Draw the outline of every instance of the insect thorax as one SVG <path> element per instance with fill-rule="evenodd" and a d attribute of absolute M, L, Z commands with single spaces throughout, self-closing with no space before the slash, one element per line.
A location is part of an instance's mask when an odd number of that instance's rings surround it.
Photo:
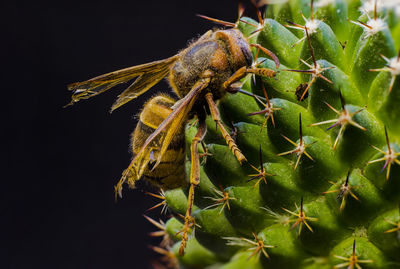
<path fill-rule="evenodd" d="M 170 85 L 181 98 L 187 94 L 196 82 L 200 79 L 203 72 L 207 70 L 213 71 L 214 75 L 208 88 L 213 94 L 215 101 L 221 98 L 227 93 L 222 88 L 222 84 L 236 71 L 240 68 L 251 64 L 251 54 L 249 46 L 247 42 L 240 32 L 233 30 L 226 30 L 210 31 L 206 33 L 196 41 L 192 43 L 189 47 L 181 52 L 178 60 L 171 68 L 169 78 Z"/>

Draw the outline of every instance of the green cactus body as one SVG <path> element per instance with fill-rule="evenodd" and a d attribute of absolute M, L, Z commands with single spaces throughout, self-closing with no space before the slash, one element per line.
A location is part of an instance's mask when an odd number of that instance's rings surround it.
<path fill-rule="evenodd" d="M 238 26 L 250 39 L 275 53 L 282 63 L 275 78 L 256 78 L 256 84 L 249 77 L 244 80 L 242 89 L 263 97 L 262 82 L 268 94 L 269 103 L 239 93 L 225 97 L 219 105 L 226 126 L 231 128 L 238 146 L 249 161 L 241 166 L 224 142 L 211 119 L 207 119 L 209 131 L 205 141 L 209 155 L 202 166 L 200 185 L 196 189 L 193 213 L 197 226 L 192 233 L 184 257 L 177 253 L 180 238 L 177 234 L 181 228 L 180 217 L 173 218 L 166 223 L 166 232 L 176 244 L 168 250 L 170 259 L 177 259 L 181 268 L 308 268 L 400 268 L 400 67 L 398 51 L 400 47 L 400 18 L 395 16 L 399 8 L 379 6 L 375 18 L 373 10 L 366 14 L 359 11 L 361 4 L 358 0 L 317 1 L 311 14 L 309 0 L 290 0 L 285 3 L 267 7 L 265 20 L 259 23 L 244 17 Z M 165 192 L 166 202 L 171 213 L 184 215 L 187 207 L 187 190 L 178 189 Z M 308 86 L 308 98 L 296 98 L 296 88 L 303 83 Z M 264 59 L 261 52 L 257 60 L 261 66 L 277 70 L 273 61 Z M 187 140 L 189 145 L 196 130 L 195 126 L 187 126 Z M 249 116 L 249 114 L 273 106 L 272 113 Z M 262 30 L 254 34 L 255 24 L 263 26 Z M 308 26 L 307 32 L 299 25 Z"/>

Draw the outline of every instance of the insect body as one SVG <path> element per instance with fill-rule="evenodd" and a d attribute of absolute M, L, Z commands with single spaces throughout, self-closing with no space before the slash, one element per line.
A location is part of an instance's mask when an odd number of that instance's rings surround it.
<path fill-rule="evenodd" d="M 150 147 L 154 149 L 148 165 L 143 173 L 144 178 L 152 184 L 165 190 L 177 188 L 184 186 L 187 184 L 185 173 L 185 168 L 184 164 L 185 158 L 185 129 L 183 124 L 175 135 L 168 147 L 159 164 L 155 169 L 153 163 L 157 158 L 157 151 L 159 141 L 161 137 L 154 139 Z M 175 104 L 175 100 L 165 95 L 157 95 L 149 100 L 144 106 L 139 118 L 139 121 L 131 137 L 131 148 L 134 155 L 138 153 L 146 140 L 168 116 L 172 111 L 171 107 Z M 127 182 L 135 182 L 136 178 L 132 178 Z M 131 176 L 135 176 L 133 172 Z"/>
<path fill-rule="evenodd" d="M 131 187 L 144 175 L 152 183 L 164 189 L 178 187 L 185 183 L 184 178 L 180 177 L 181 173 L 184 151 L 180 151 L 183 147 L 184 127 L 188 120 L 196 116 L 199 121 L 198 131 L 193 140 L 190 148 L 191 154 L 191 168 L 189 182 L 188 208 L 185 217 L 180 253 L 183 254 L 188 237 L 189 228 L 193 226 L 193 220 L 191 214 L 194 198 L 194 189 L 200 182 L 200 166 L 198 150 L 198 145 L 204 138 L 206 131 L 205 119 L 208 113 L 213 118 L 232 152 L 240 163 L 247 160 L 241 152 L 221 121 L 216 102 L 229 92 L 236 93 L 237 89 L 236 83 L 249 73 L 271 77 L 275 76 L 275 71 L 265 68 L 259 68 L 252 66 L 253 60 L 251 50 L 251 46 L 238 29 L 221 30 L 209 31 L 175 56 L 166 59 L 124 69 L 96 77 L 90 80 L 69 85 L 69 89 L 73 91 L 71 105 L 81 99 L 86 99 L 101 93 L 121 83 L 127 82 L 136 77 L 138 78 L 123 92 L 119 95 L 117 100 L 112 107 L 112 111 L 142 94 L 168 75 L 169 84 L 179 99 L 173 105 L 173 100 L 164 96 L 157 96 L 147 102 L 140 116 L 140 121 L 133 135 L 133 151 L 135 155 L 116 187 L 116 191 L 121 195 L 123 183 L 128 182 Z M 259 45 L 253 45 L 273 58 L 278 68 L 279 62 L 275 55 Z M 176 172 L 170 171 L 177 168 Z"/>

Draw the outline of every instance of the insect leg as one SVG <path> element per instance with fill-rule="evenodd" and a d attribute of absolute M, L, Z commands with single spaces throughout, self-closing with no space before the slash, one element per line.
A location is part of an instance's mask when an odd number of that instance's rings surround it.
<path fill-rule="evenodd" d="M 222 86 L 224 89 L 228 89 L 232 84 L 238 81 L 244 77 L 247 73 L 246 70 L 248 69 L 244 66 L 239 69 L 230 77 L 224 82 Z"/>
<path fill-rule="evenodd" d="M 184 254 L 184 250 L 188 239 L 188 232 L 190 228 L 194 225 L 194 221 L 191 213 L 193 205 L 194 199 L 194 188 L 199 184 L 200 180 L 200 162 L 198 150 L 198 145 L 203 139 L 205 135 L 207 130 L 205 121 L 203 120 L 199 122 L 199 127 L 197 132 L 195 136 L 192 141 L 191 148 L 191 160 L 190 183 L 190 187 L 188 196 L 188 200 L 187 209 L 184 221 L 184 227 L 182 231 L 181 230 L 182 235 L 182 239 L 181 244 L 179 250 L 179 254 L 182 255 Z"/>
<path fill-rule="evenodd" d="M 247 160 L 244 155 L 243 155 L 233 139 L 227 131 L 223 125 L 221 120 L 219 111 L 214 101 L 211 93 L 207 93 L 205 96 L 207 102 L 210 109 L 211 115 L 214 121 L 215 121 L 228 145 L 228 146 L 234 155 L 240 163 Z"/>
<path fill-rule="evenodd" d="M 224 82 L 222 86 L 223 88 L 228 90 L 229 91 L 230 86 L 250 73 L 261 76 L 271 77 L 275 77 L 276 73 L 277 72 L 273 70 L 268 68 L 263 68 L 251 67 L 249 68 L 244 66 L 236 71 L 235 73 Z"/>
<path fill-rule="evenodd" d="M 276 75 L 276 71 L 273 70 L 268 68 L 259 68 L 253 67 L 255 68 L 247 68 L 246 71 L 247 73 L 251 73 L 256 75 L 270 77 L 275 77 Z"/>

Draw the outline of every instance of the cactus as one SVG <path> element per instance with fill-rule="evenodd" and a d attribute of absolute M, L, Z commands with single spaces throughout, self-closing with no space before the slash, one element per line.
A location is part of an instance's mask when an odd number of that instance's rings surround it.
<path fill-rule="evenodd" d="M 267 6 L 264 18 L 258 21 L 243 17 L 236 25 L 248 38 L 251 43 L 258 43 L 276 54 L 282 63 L 275 78 L 248 77 L 243 82 L 242 89 L 254 95 L 235 94 L 226 96 L 219 104 L 226 127 L 230 126 L 231 134 L 248 159 L 248 163 L 240 165 L 228 149 L 211 119 L 207 119 L 209 131 L 205 140 L 207 147 L 201 171 L 201 183 L 196 190 L 194 214 L 196 225 L 189 240 L 184 257 L 178 254 L 182 218 L 178 217 L 185 214 L 187 201 L 187 189 L 168 190 L 161 196 L 173 216 L 164 224 L 156 224 L 163 231 L 156 234 L 164 236 L 163 244 L 153 249 L 164 255 L 169 265 L 184 268 L 328 268 L 400 268 L 400 61 L 400 7 L 391 1 L 361 2 L 357 0 L 320 0 L 310 4 L 308 0 L 290 0 L 284 3 Z M 253 48 L 258 65 L 276 70 L 274 62 L 265 58 L 263 53 Z M 196 131 L 196 125 L 187 126 L 186 135 L 188 145 Z"/>

